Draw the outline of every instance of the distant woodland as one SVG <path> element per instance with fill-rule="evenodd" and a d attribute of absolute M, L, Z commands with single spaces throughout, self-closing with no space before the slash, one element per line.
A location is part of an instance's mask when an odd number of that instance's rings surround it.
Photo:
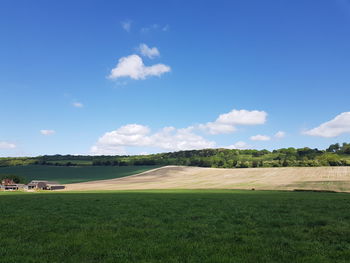
<path fill-rule="evenodd" d="M 214 149 L 192 150 L 145 155 L 123 156 L 100 156 L 78 155 L 47 155 L 35 157 L 18 157 L 0 158 L 0 166 L 35 165 L 75 166 L 84 166 L 88 165 L 99 166 L 127 166 L 150 165 L 177 165 L 207 167 L 222 168 L 243 168 L 266 167 L 284 167 L 295 166 L 305 167 L 328 166 L 350 166 L 350 143 L 337 143 L 330 145 L 326 150 L 312 149 L 307 147 L 303 148 L 284 148 L 271 151 L 267 150 L 250 150 L 228 149 Z"/>

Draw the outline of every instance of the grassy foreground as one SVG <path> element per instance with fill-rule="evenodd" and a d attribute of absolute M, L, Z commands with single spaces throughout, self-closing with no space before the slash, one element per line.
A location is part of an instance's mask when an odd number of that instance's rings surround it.
<path fill-rule="evenodd" d="M 120 166 L 122 167 L 114 166 L 72 166 L 68 167 L 62 166 L 33 165 L 26 166 L 20 166 L 0 167 L 0 174 L 11 174 L 21 176 L 25 178 L 29 181 L 34 180 L 47 180 L 56 181 L 63 184 L 83 182 L 98 180 L 112 179 L 131 175 L 139 173 L 156 168 L 161 167 L 156 165 L 140 166 Z"/>
<path fill-rule="evenodd" d="M 1 260 L 8 263 L 13 262 L 318 262 L 347 262 L 350 257 L 350 195 L 339 193 L 278 192 L 266 191 L 232 191 L 228 190 L 216 191 L 179 191 L 170 191 L 63 193 L 0 193 L 0 250 Z"/>

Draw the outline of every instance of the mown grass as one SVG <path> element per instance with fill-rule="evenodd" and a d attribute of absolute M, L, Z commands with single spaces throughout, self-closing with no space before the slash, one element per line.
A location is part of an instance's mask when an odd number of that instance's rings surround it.
<path fill-rule="evenodd" d="M 349 262 L 350 254 L 350 195 L 339 193 L 328 193 L 210 190 L 170 191 L 142 191 L 71 193 L 0 193 L 0 262 L 180 262 L 345 262 Z"/>
<path fill-rule="evenodd" d="M 110 179 L 128 176 L 146 171 L 152 169 L 156 168 L 161 166 L 120 166 L 122 167 L 114 166 L 73 166 L 69 167 L 61 166 L 32 165 L 26 166 L 20 166 L 4 167 L 0 167 L 0 176 L 5 174 L 9 174 L 16 175 L 24 177 L 27 181 L 36 180 L 47 180 L 56 181 L 63 184 L 70 183 L 84 182 L 88 181 Z"/>

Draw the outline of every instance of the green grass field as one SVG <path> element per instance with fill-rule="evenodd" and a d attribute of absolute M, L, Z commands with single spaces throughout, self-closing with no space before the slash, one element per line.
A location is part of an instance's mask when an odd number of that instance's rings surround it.
<path fill-rule="evenodd" d="M 197 262 L 349 262 L 350 254 L 350 195 L 341 193 L 284 192 L 262 191 L 232 191 L 228 190 L 186 191 L 172 191 L 119 192 L 61 193 L 14 193 L 0 192 L 0 262 L 15 262 Z"/>
<path fill-rule="evenodd" d="M 57 181 L 62 184 L 71 183 L 84 182 L 88 181 L 110 179 L 128 176 L 146 171 L 152 169 L 159 167 L 160 166 L 124 166 L 120 167 L 114 166 L 73 166 L 69 167 L 61 166 L 28 165 L 29 166 L 20 166 L 4 167 L 0 167 L 0 176 L 3 174 L 9 174 L 18 175 L 26 178 L 28 181 L 33 180 L 46 180 Z"/>

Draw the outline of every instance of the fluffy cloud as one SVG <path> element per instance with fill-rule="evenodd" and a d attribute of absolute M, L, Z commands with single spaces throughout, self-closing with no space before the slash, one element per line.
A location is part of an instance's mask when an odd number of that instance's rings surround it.
<path fill-rule="evenodd" d="M 130 32 L 131 28 L 131 25 L 132 21 L 128 20 L 126 21 L 121 22 L 121 25 L 123 29 L 127 32 Z"/>
<path fill-rule="evenodd" d="M 236 131 L 236 127 L 232 125 L 218 123 L 216 122 L 209 122 L 205 124 L 199 124 L 198 127 L 200 129 L 208 132 L 209 133 L 214 135 L 219 134 L 225 134 L 234 133 L 232 132 Z"/>
<path fill-rule="evenodd" d="M 85 106 L 80 102 L 73 102 L 72 105 L 77 108 L 81 108 Z"/>
<path fill-rule="evenodd" d="M 16 145 L 15 144 L 4 141 L 0 141 L 0 149 L 12 149 L 16 148 Z"/>
<path fill-rule="evenodd" d="M 232 110 L 232 111 L 228 113 L 222 114 L 218 117 L 217 122 L 226 124 L 237 125 L 255 125 L 262 124 L 266 123 L 267 113 L 263 111 L 252 110 L 254 111 L 242 110 Z"/>
<path fill-rule="evenodd" d="M 155 47 L 151 48 L 149 47 L 145 44 L 140 44 L 138 49 L 142 55 L 151 59 L 152 59 L 156 57 L 160 56 L 160 54 L 159 50 Z"/>
<path fill-rule="evenodd" d="M 285 137 L 286 133 L 282 131 L 278 131 L 274 136 L 275 138 L 280 139 Z"/>
<path fill-rule="evenodd" d="M 196 149 L 211 148 L 215 146 L 215 143 L 207 140 L 200 136 L 193 133 L 192 128 L 178 129 L 171 127 L 166 127 L 157 132 L 152 134 L 150 130 L 147 126 L 136 124 L 128 124 L 114 131 L 108 132 L 99 138 L 96 144 L 91 149 L 91 154 L 125 154 L 125 146 L 144 147 L 153 147 L 171 151 L 185 150 Z"/>
<path fill-rule="evenodd" d="M 239 141 L 235 143 L 235 144 L 224 147 L 224 148 L 231 149 L 245 149 L 249 148 L 249 145 L 243 141 Z"/>
<path fill-rule="evenodd" d="M 144 79 L 149 76 L 160 76 L 166 72 L 170 72 L 171 68 L 169 66 L 162 64 L 157 64 L 150 66 L 145 66 L 141 57 L 135 54 L 129 56 L 120 58 L 115 68 L 113 68 L 109 76 L 110 79 L 117 79 L 123 77 L 129 77 L 136 80 L 140 79 Z"/>
<path fill-rule="evenodd" d="M 271 138 L 269 136 L 263 135 L 257 134 L 259 135 L 252 136 L 251 135 L 250 140 L 257 141 L 269 141 Z"/>
<path fill-rule="evenodd" d="M 46 136 L 54 134 L 56 132 L 53 130 L 40 130 L 40 132 L 41 134 Z"/>
<path fill-rule="evenodd" d="M 134 124 L 129 124 L 122 127 L 114 131 L 108 132 L 103 135 L 98 141 L 98 145 L 105 145 L 126 146 L 145 146 L 150 144 L 150 139 L 147 135 L 150 131 L 148 127 L 142 125 Z"/>
<path fill-rule="evenodd" d="M 312 136 L 318 136 L 328 138 L 335 137 L 345 133 L 350 133 L 350 112 L 345 112 L 338 115 L 333 119 L 329 121 L 324 123 L 317 127 L 310 130 L 305 131 L 304 134 Z"/>
<path fill-rule="evenodd" d="M 121 127 L 113 131 L 107 132 L 99 138 L 95 144 L 90 150 L 92 154 L 126 154 L 126 147 L 151 147 L 171 151 L 211 148 L 217 147 L 216 143 L 205 138 L 195 133 L 197 131 L 203 130 L 212 134 L 233 133 L 236 129 L 236 125 L 256 125 L 266 123 L 267 113 L 263 111 L 232 110 L 231 112 L 220 115 L 214 122 L 209 122 L 205 124 L 200 124 L 180 129 L 173 127 L 166 127 L 153 134 L 147 126 L 136 124 L 129 124 Z M 240 141 L 224 148 L 243 149 L 250 147 L 244 142 Z"/>
<path fill-rule="evenodd" d="M 215 146 L 215 143 L 207 140 L 200 136 L 195 134 L 189 129 L 176 129 L 173 127 L 166 127 L 159 132 L 151 136 L 154 145 L 166 150 L 178 151 L 179 150 L 187 150 L 196 149 L 211 148 Z"/>
<path fill-rule="evenodd" d="M 127 155 L 127 151 L 126 151 L 125 147 L 113 145 L 105 145 L 97 144 L 93 146 L 92 146 L 90 150 L 90 153 L 94 155 Z"/>
<path fill-rule="evenodd" d="M 231 112 L 219 115 L 219 116 L 214 122 L 210 122 L 203 124 L 198 125 L 198 128 L 208 131 L 211 134 L 218 134 L 231 133 L 235 131 L 237 125 L 254 125 L 265 124 L 267 117 L 267 113 L 263 111 L 259 111 L 255 110 L 251 111 L 245 110 L 235 110 L 234 108 Z"/>

